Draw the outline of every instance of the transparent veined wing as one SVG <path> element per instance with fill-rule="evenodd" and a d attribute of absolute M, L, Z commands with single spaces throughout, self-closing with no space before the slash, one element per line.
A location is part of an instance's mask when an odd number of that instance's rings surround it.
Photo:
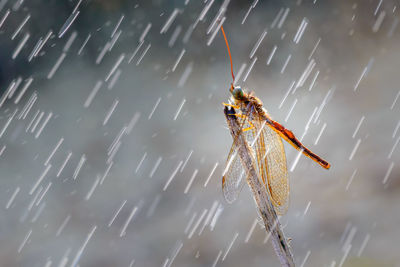
<path fill-rule="evenodd" d="M 245 165 L 244 167 L 242 163 L 239 154 L 238 156 L 239 148 L 237 142 L 237 135 L 233 139 L 233 143 L 230 151 L 228 155 L 226 164 L 223 172 L 222 183 L 222 189 L 225 200 L 229 203 L 234 202 L 237 198 L 247 180 L 247 175 Z M 235 116 L 241 129 L 245 129 L 251 127 L 248 121 L 248 116 L 240 113 L 236 113 L 235 109 L 229 107 L 227 110 L 226 116 Z M 247 131 L 242 134 L 246 136 L 249 131 Z"/>
<path fill-rule="evenodd" d="M 247 136 L 248 140 L 252 147 L 254 152 L 254 157 L 257 163 L 258 171 L 260 175 L 261 182 L 265 185 L 265 188 L 269 194 L 271 201 L 274 206 L 277 213 L 279 214 L 283 214 L 287 211 L 289 202 L 289 185 L 286 158 L 284 148 L 281 137 L 276 132 L 270 128 L 266 122 L 256 118 L 251 121 L 254 127 Z"/>
<path fill-rule="evenodd" d="M 245 183 L 247 174 L 245 172 L 245 168 L 243 168 L 240 158 L 238 154 L 238 149 L 237 144 L 233 143 L 231 150 L 228 156 L 222 179 L 222 189 L 225 200 L 229 203 L 233 203 L 237 198 Z"/>
<path fill-rule="evenodd" d="M 282 140 L 280 136 L 274 131 L 270 127 L 266 126 L 263 131 L 263 136 L 265 144 L 266 142 L 267 151 L 265 159 L 262 162 L 262 168 L 266 175 L 268 183 L 268 188 L 270 192 L 272 204 L 274 205 L 278 214 L 283 214 L 287 211 L 289 203 L 289 192 L 290 192 L 286 157 Z"/>

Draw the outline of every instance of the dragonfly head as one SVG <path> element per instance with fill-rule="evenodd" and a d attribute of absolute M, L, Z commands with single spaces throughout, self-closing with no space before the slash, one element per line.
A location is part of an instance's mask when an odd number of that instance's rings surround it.
<path fill-rule="evenodd" d="M 240 86 L 233 87 L 235 86 L 231 85 L 230 91 L 232 95 L 235 100 L 243 100 L 244 96 L 244 93 Z"/>

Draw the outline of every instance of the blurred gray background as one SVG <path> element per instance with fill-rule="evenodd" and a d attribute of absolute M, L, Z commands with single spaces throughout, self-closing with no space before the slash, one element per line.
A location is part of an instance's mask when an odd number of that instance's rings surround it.
<path fill-rule="evenodd" d="M 293 131 L 308 147 L 331 163 L 329 172 L 302 156 L 290 176 L 290 208 L 281 220 L 290 243 L 298 266 L 400 266 L 398 242 L 400 235 L 399 124 L 400 116 L 399 90 L 400 42 L 398 2 L 389 0 L 323 1 L 188 1 L 59 0 L 39 1 L 1 0 L 0 5 L 0 176 L 0 266 L 279 266 L 269 239 L 265 244 L 266 231 L 256 222 L 258 217 L 250 191 L 245 187 L 237 202 L 230 204 L 225 203 L 221 190 L 221 174 L 232 142 L 222 111 L 222 103 L 230 97 L 228 88 L 231 81 L 229 59 L 221 33 L 211 26 L 220 11 L 225 18 L 224 27 L 230 43 L 235 73 L 243 72 L 236 83 L 255 93 L 263 102 L 272 117 Z M 285 144 L 289 169 L 295 160 L 297 152 Z M 258 50 L 251 54 L 259 39 Z"/>

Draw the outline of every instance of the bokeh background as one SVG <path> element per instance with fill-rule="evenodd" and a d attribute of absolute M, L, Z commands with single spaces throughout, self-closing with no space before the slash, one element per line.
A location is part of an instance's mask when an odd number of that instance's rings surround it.
<path fill-rule="evenodd" d="M 303 156 L 290 174 L 290 210 L 281 218 L 298 266 L 400 266 L 400 256 L 398 247 L 400 214 L 399 143 L 400 102 L 399 97 L 400 42 L 398 2 L 389 0 L 321 1 L 317 0 L 277 1 L 189 1 L 57 0 L 39 1 L 1 0 L 0 5 L 0 204 L 0 266 L 278 266 L 279 262 L 264 229 L 257 223 L 258 217 L 250 191 L 246 186 L 234 204 L 225 203 L 221 190 L 221 175 L 232 141 L 223 116 L 221 103 L 229 98 L 230 66 L 224 40 L 212 22 L 225 16 L 224 27 L 230 42 L 237 84 L 258 95 L 272 116 L 294 132 L 305 144 L 333 165 L 328 172 Z M 289 169 L 295 160 L 297 152 L 285 144 Z"/>

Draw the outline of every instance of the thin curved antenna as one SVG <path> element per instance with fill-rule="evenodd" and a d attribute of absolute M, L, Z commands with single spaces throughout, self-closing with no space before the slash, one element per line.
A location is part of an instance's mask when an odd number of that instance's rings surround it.
<path fill-rule="evenodd" d="M 229 55 L 231 67 L 231 73 L 233 80 L 232 84 L 231 84 L 233 88 L 233 85 L 235 81 L 235 77 L 233 71 L 233 66 L 231 54 L 229 45 L 227 39 L 227 38 L 222 25 L 220 26 L 222 27 L 220 27 L 226 44 Z"/>

